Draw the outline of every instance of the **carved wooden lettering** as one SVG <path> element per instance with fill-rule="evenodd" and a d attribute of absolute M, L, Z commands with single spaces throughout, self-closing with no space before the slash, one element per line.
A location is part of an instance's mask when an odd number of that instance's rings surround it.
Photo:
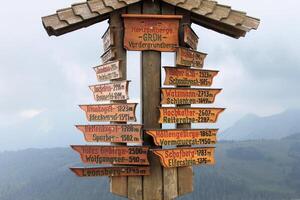
<path fill-rule="evenodd" d="M 112 47 L 110 48 L 101 55 L 101 58 L 103 63 L 106 63 L 113 60 L 114 58 L 115 60 L 116 54 L 115 49 Z"/>
<path fill-rule="evenodd" d="M 140 51 L 149 50 L 164 51 L 168 52 L 171 51 L 175 51 L 177 46 L 179 46 L 178 34 L 179 26 L 179 20 L 183 17 L 179 15 L 147 15 L 127 14 L 123 14 L 125 30 L 124 47 L 128 50 Z"/>
<path fill-rule="evenodd" d="M 186 25 L 184 27 L 184 41 L 188 46 L 194 50 L 197 50 L 198 42 L 199 39 L 197 35 L 192 29 L 190 26 Z"/>
<path fill-rule="evenodd" d="M 103 81 L 107 81 L 122 78 L 122 73 L 121 75 L 120 70 L 119 61 L 111 61 L 113 62 L 108 62 L 105 64 L 95 67 L 94 68 L 98 81 L 102 82 Z"/>
<path fill-rule="evenodd" d="M 96 177 L 107 176 L 111 177 L 118 176 L 116 177 L 123 176 L 145 176 L 150 175 L 150 167 L 145 166 L 120 166 L 116 167 L 104 167 L 84 168 L 70 168 L 77 176 L 82 177 Z"/>
<path fill-rule="evenodd" d="M 102 37 L 103 43 L 104 52 L 105 51 L 107 51 L 110 47 L 114 46 L 114 33 L 113 29 L 109 28 L 108 28 Z"/>
<path fill-rule="evenodd" d="M 160 116 L 159 123 L 175 123 L 179 124 L 186 123 L 214 123 L 217 121 L 219 114 L 225 110 L 224 108 L 183 108 L 165 107 L 161 107 L 160 110 Z"/>
<path fill-rule="evenodd" d="M 88 164 L 109 164 L 132 165 L 149 165 L 148 159 L 147 156 L 149 147 L 138 147 L 116 146 L 97 146 L 77 145 L 72 145 L 71 147 L 80 154 L 82 162 Z"/>
<path fill-rule="evenodd" d="M 126 100 L 129 98 L 128 95 L 128 89 L 129 81 L 122 81 L 118 82 L 115 82 L 111 83 L 94 85 L 89 87 L 93 93 L 95 101 L 107 101 L 114 100 L 112 101 L 121 100 Z"/>
<path fill-rule="evenodd" d="M 178 167 L 183 167 L 188 166 L 199 165 L 204 164 L 211 165 L 215 164 L 215 160 L 214 156 L 215 148 L 211 147 L 206 147 L 208 148 L 184 148 L 168 149 L 152 150 L 160 159 L 162 165 L 167 168 Z"/>
<path fill-rule="evenodd" d="M 172 146 L 203 145 L 209 145 L 216 144 L 217 140 L 216 136 L 217 136 L 218 129 L 168 129 L 164 130 L 146 130 L 145 132 L 153 137 L 154 141 L 157 146 Z"/>
<path fill-rule="evenodd" d="M 176 65 L 183 66 L 193 67 L 198 68 L 203 68 L 205 57 L 206 59 L 207 54 L 196 51 L 191 50 L 187 48 L 179 47 L 178 47 L 176 51 Z"/>
<path fill-rule="evenodd" d="M 196 104 L 210 104 L 214 103 L 216 97 L 221 91 L 221 89 L 206 89 L 186 88 L 163 88 L 161 89 L 162 95 L 162 99 L 161 104 L 175 104 L 179 105 Z"/>
<path fill-rule="evenodd" d="M 218 73 L 218 71 L 209 70 L 197 69 L 193 69 L 178 67 L 164 67 L 164 68 L 166 72 L 166 76 L 164 84 L 166 85 L 185 86 L 204 86 L 208 87 L 212 85 L 213 81 L 213 79 Z"/>
<path fill-rule="evenodd" d="M 129 124 L 127 125 L 78 125 L 76 126 L 84 135 L 85 140 L 88 142 L 102 142 L 121 143 L 142 143 L 141 135 L 141 131 L 142 125 L 137 125 Z"/>
<path fill-rule="evenodd" d="M 80 105 L 80 108 L 86 112 L 86 116 L 88 121 L 95 122 L 124 122 L 131 121 L 136 122 L 135 111 L 137 104 L 135 103 L 129 103 L 127 104 L 110 104 L 90 105 Z"/>

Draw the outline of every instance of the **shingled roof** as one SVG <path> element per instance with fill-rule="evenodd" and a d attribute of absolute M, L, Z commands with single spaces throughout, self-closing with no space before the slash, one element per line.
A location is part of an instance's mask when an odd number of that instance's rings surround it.
<path fill-rule="evenodd" d="M 218 4 L 217 2 L 209 0 L 161 0 L 161 1 L 186 10 L 191 11 L 191 18 L 192 22 L 202 26 L 232 37 L 237 38 L 245 36 L 250 30 L 258 28 L 260 20 L 252 17 L 247 16 L 245 12 L 237 11 L 228 6 Z M 43 24 L 49 36 L 53 35 L 58 36 L 100 22 L 108 18 L 110 12 L 123 8 L 135 3 L 141 2 L 143 0 L 87 0 L 86 2 L 75 4 L 68 8 L 59 10 L 53 15 L 42 17 Z"/>

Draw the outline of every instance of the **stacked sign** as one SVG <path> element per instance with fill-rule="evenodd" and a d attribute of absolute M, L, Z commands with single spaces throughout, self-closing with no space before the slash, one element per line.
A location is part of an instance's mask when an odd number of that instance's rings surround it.
<path fill-rule="evenodd" d="M 161 88 L 162 97 L 161 104 L 174 105 L 178 107 L 159 107 L 160 115 L 159 123 L 171 123 L 180 124 L 203 123 L 215 123 L 220 113 L 224 111 L 224 108 L 201 107 L 190 107 L 190 105 L 197 104 L 210 104 L 214 103 L 216 97 L 221 91 L 221 89 L 195 88 L 195 87 L 208 87 L 212 85 L 214 77 L 218 74 L 218 71 L 212 70 L 204 70 L 203 67 L 206 54 L 196 51 L 198 43 L 198 37 L 188 25 L 184 25 L 184 35 L 183 39 L 186 47 L 177 47 L 176 52 L 176 67 L 164 67 L 166 76 L 164 84 L 168 86 L 176 86 L 176 88 Z M 157 146 L 178 146 L 177 148 L 169 149 L 156 149 L 152 151 L 160 158 L 162 166 L 167 168 L 174 167 L 183 167 L 204 164 L 214 165 L 215 161 L 214 155 L 215 149 L 212 145 L 216 144 L 217 129 L 186 129 L 146 130 L 146 134 L 152 136 Z M 211 145 L 205 148 L 204 145 Z M 196 145 L 199 147 L 191 147 Z"/>
<path fill-rule="evenodd" d="M 136 122 L 135 112 L 137 103 L 127 103 L 128 98 L 128 89 L 130 81 L 122 80 L 122 75 L 120 67 L 120 61 L 114 60 L 115 56 L 114 39 L 114 31 L 109 28 L 103 36 L 104 53 L 101 57 L 104 64 L 94 68 L 98 81 L 104 83 L 93 85 L 89 87 L 93 93 L 95 101 L 100 102 L 110 102 L 105 104 L 80 105 L 80 108 L 84 111 L 89 122 L 111 122 L 111 124 L 81 125 L 76 126 L 84 135 L 86 142 L 99 143 L 110 143 L 110 146 L 96 145 L 72 145 L 71 147 L 80 154 L 82 162 L 86 164 L 93 165 L 110 164 L 115 166 L 107 167 L 99 167 L 95 166 L 82 168 L 70 168 L 77 175 L 83 177 L 108 176 L 136 176 L 149 175 L 150 171 L 148 159 L 148 147 L 138 146 L 121 146 L 121 144 L 142 144 L 141 133 L 142 126 L 135 124 L 126 124 L 126 122 Z"/>

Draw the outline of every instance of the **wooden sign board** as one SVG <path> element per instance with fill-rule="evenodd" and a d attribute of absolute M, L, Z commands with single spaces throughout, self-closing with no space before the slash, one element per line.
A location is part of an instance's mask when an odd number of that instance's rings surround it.
<path fill-rule="evenodd" d="M 183 17 L 180 15 L 150 15 L 128 14 L 123 14 L 124 20 L 125 31 L 124 42 L 124 47 L 128 50 L 139 51 L 152 50 L 164 52 L 171 52 L 175 51 L 177 46 L 179 46 L 179 20 Z"/>
<path fill-rule="evenodd" d="M 95 67 L 94 68 L 98 81 L 107 81 L 122 78 L 122 75 L 120 71 L 120 64 L 119 66 L 120 61 L 114 61 Z"/>
<path fill-rule="evenodd" d="M 192 29 L 189 25 L 185 25 L 184 28 L 184 41 L 188 46 L 194 50 L 197 50 L 198 42 L 199 39 L 197 35 Z"/>
<path fill-rule="evenodd" d="M 106 62 L 111 61 L 116 58 L 116 53 L 114 48 L 112 47 L 110 48 L 101 55 L 101 58 L 103 63 L 108 63 Z"/>
<path fill-rule="evenodd" d="M 127 122 L 129 121 L 136 122 L 135 111 L 137 104 L 135 103 L 128 103 L 126 104 L 109 104 L 89 105 L 80 105 L 81 109 L 86 112 L 86 116 L 88 121 L 93 122 Z"/>
<path fill-rule="evenodd" d="M 76 128 L 81 131 L 84 135 L 85 140 L 88 142 L 101 142 L 120 143 L 142 143 L 141 135 L 141 131 L 142 125 L 137 125 L 131 124 L 125 125 L 121 125 L 117 124 L 119 125 L 76 125 Z"/>
<path fill-rule="evenodd" d="M 106 167 L 86 168 L 70 168 L 77 176 L 82 177 L 96 177 L 107 176 L 112 177 L 117 176 L 115 177 L 128 176 L 146 176 L 150 175 L 150 167 L 144 166 L 120 166 L 116 167 Z"/>
<path fill-rule="evenodd" d="M 206 59 L 207 54 L 196 51 L 191 50 L 187 48 L 179 47 L 178 47 L 176 51 L 176 65 L 183 66 L 193 67 L 198 68 L 203 68 L 205 57 Z"/>
<path fill-rule="evenodd" d="M 114 33 L 113 29 L 109 28 L 108 28 L 102 37 L 103 43 L 104 52 L 105 51 L 107 51 L 110 47 L 114 46 Z"/>
<path fill-rule="evenodd" d="M 218 129 L 168 129 L 164 130 L 146 130 L 145 133 L 153 137 L 154 141 L 157 146 L 185 146 L 190 145 L 188 146 L 195 145 L 211 145 L 216 144 L 217 140 L 217 135 Z"/>
<path fill-rule="evenodd" d="M 149 162 L 147 156 L 149 147 L 141 147 L 113 146 L 98 146 L 76 145 L 72 145 L 71 147 L 80 154 L 82 162 L 86 164 L 95 164 L 93 165 L 102 164 L 109 164 L 130 165 L 149 165 Z"/>
<path fill-rule="evenodd" d="M 183 108 L 165 107 L 161 107 L 160 110 L 160 116 L 159 123 L 175 123 L 179 124 L 194 123 L 214 123 L 217 121 L 219 114 L 225 110 L 224 108 Z"/>
<path fill-rule="evenodd" d="M 200 148 L 187 148 L 165 149 L 159 149 L 152 150 L 160 159 L 162 165 L 167 168 L 179 167 L 183 167 L 203 164 L 214 165 L 215 164 L 215 160 L 214 156 L 215 148 L 211 147 L 206 148 L 202 148 L 198 147 Z"/>
<path fill-rule="evenodd" d="M 162 95 L 162 99 L 161 104 L 175 104 L 179 105 L 196 104 L 210 104 L 214 103 L 216 97 L 221 91 L 221 89 L 206 89 L 186 88 L 162 88 L 161 91 Z"/>
<path fill-rule="evenodd" d="M 89 87 L 93 93 L 95 101 L 108 101 L 125 100 L 129 99 L 128 93 L 128 89 L 129 81 L 121 81 L 119 82 L 115 82 L 111 83 L 94 85 L 90 86 Z"/>
<path fill-rule="evenodd" d="M 165 80 L 164 85 L 187 86 L 204 86 L 208 87 L 212 85 L 213 81 L 213 79 L 218 73 L 218 71 L 209 70 L 197 69 L 184 68 L 176 67 L 164 67 L 164 68 L 166 72 L 166 76 Z"/>

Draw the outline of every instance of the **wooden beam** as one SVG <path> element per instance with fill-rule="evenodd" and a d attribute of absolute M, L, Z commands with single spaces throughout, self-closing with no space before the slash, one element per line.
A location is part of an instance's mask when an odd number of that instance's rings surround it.
<path fill-rule="evenodd" d="M 166 200 L 170 200 L 174 199 L 178 197 L 178 181 L 177 168 L 163 168 L 163 199 Z M 171 5 L 162 3 L 162 6 L 161 11 L 162 9 L 162 14 L 175 14 L 175 7 Z"/>
<path fill-rule="evenodd" d="M 178 169 L 177 173 L 178 177 L 178 192 L 179 196 L 185 195 L 185 194 L 193 192 L 193 168 L 191 167 L 183 167 Z M 186 47 L 184 41 L 184 33 L 183 28 L 185 24 L 191 25 L 191 19 L 190 12 L 184 10 L 179 8 L 176 8 L 176 14 L 184 15 L 183 16 L 183 18 L 180 23 L 179 38 L 179 42 L 180 46 L 185 47 Z M 176 127 L 179 128 L 191 128 L 191 124 L 177 124 Z M 191 105 L 189 105 L 177 105 L 177 107 L 187 107 Z"/>
<path fill-rule="evenodd" d="M 135 177 L 128 177 L 128 199 L 135 200 L 143 200 L 143 177 L 141 176 L 137 176 Z M 139 2 L 138 4 L 134 4 L 129 6 L 127 9 L 127 13 L 132 14 L 140 14 L 141 12 L 141 5 Z M 123 45 L 123 42 L 122 43 Z"/>
<path fill-rule="evenodd" d="M 154 51 L 143 51 L 142 54 L 141 67 L 142 87 L 142 123 L 144 124 L 144 128 L 162 128 L 158 122 L 159 116 L 160 97 L 161 77 L 161 53 Z M 163 200 L 162 172 L 162 168 L 159 159 L 152 152 L 149 154 L 150 168 L 151 176 L 145 176 L 143 180 L 143 194 L 144 200 Z M 160 4 L 160 0 L 144 0 L 142 7 L 142 14 L 161 14 Z M 153 139 L 149 136 L 144 135 L 144 144 L 154 146 Z"/>
<path fill-rule="evenodd" d="M 126 68 L 126 51 L 123 47 L 123 39 L 124 35 L 123 22 L 121 15 L 121 14 L 125 13 L 126 9 L 120 9 L 122 10 L 111 12 L 110 15 L 109 24 L 110 28 L 114 31 L 115 35 L 115 44 L 116 60 L 120 60 L 120 66 L 122 77 L 121 79 L 118 79 L 118 81 L 127 79 Z M 124 197 L 128 197 L 128 178 L 126 177 L 111 177 L 110 180 L 110 189 L 111 193 Z M 125 103 L 128 101 L 118 101 L 118 103 Z M 122 144 L 114 143 L 114 145 L 120 145 Z M 112 102 L 110 103 L 114 103 L 116 102 Z"/>

